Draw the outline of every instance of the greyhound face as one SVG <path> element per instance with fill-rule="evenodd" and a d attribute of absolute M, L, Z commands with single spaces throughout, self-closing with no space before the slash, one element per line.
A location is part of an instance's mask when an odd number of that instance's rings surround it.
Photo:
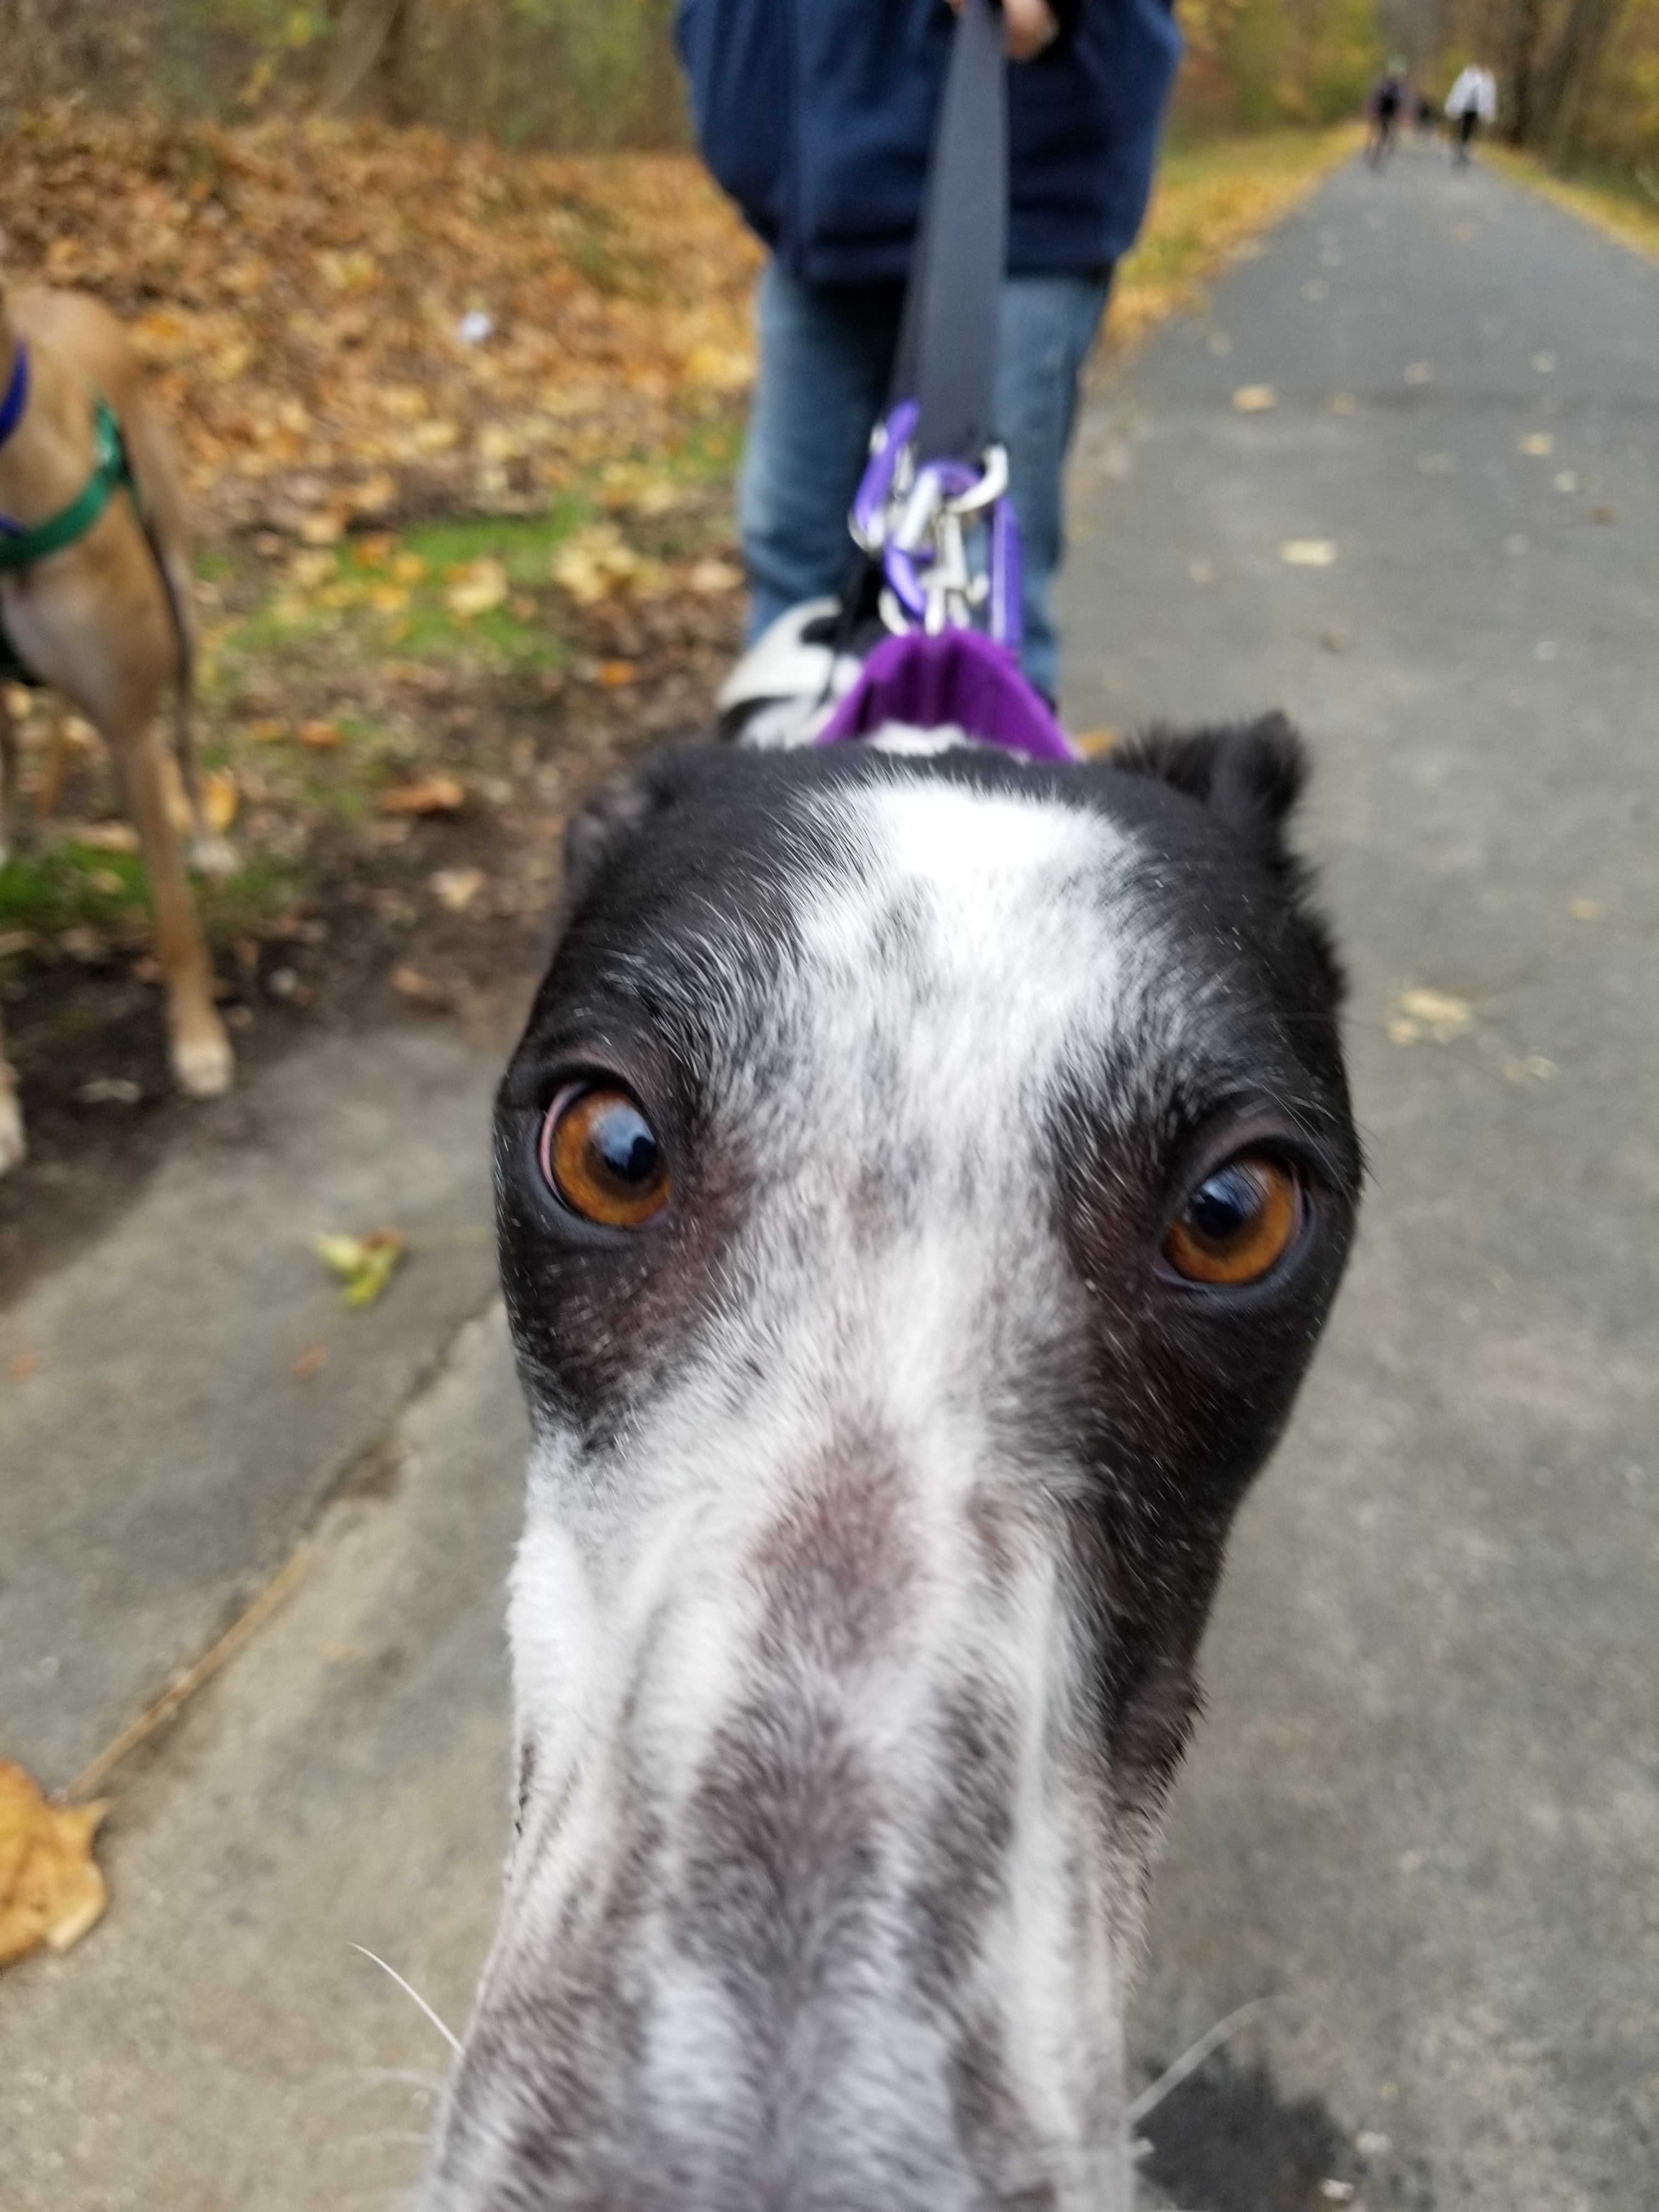
<path fill-rule="evenodd" d="M 576 827 L 563 933 L 497 1108 L 499 1221 L 509 1312 L 533 1425 L 528 1517 L 511 1597 L 521 1790 L 505 1906 L 428 2183 L 431 2212 L 935 2212 L 1127 2208 L 1122 2011 L 1149 1853 L 1194 1705 L 1194 1656 L 1235 1507 L 1279 1434 L 1334 1296 L 1352 1232 L 1360 1170 L 1336 1033 L 1337 972 L 1280 838 L 1301 775 L 1294 738 L 1279 724 L 1144 744 L 1119 765 L 1042 770 L 973 749 L 925 759 L 872 745 L 770 756 L 688 751 Z"/>

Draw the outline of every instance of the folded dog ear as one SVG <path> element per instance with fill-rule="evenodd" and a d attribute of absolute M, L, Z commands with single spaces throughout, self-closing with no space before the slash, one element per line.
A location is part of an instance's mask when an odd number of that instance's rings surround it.
<path fill-rule="evenodd" d="M 568 824 L 565 838 L 565 869 L 562 902 L 562 919 L 567 919 L 583 903 L 617 858 L 645 824 L 659 803 L 657 793 L 647 783 L 635 782 L 606 793 L 586 805 Z"/>
<path fill-rule="evenodd" d="M 1135 737 L 1110 756 L 1110 765 L 1118 771 L 1152 777 L 1201 802 L 1240 835 L 1270 867 L 1282 868 L 1290 864 L 1284 837 L 1285 823 L 1305 785 L 1309 766 L 1304 744 L 1285 714 L 1276 711 L 1251 722 L 1180 733 L 1159 726 Z"/>

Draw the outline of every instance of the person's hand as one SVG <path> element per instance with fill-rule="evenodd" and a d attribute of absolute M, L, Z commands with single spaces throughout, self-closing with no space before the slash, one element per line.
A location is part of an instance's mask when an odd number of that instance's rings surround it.
<path fill-rule="evenodd" d="M 1059 23 L 1046 0 L 1003 0 L 1003 11 L 1006 18 L 1007 52 L 1015 62 L 1026 61 L 1043 52 L 1059 34 Z M 964 0 L 951 0 L 951 4 L 959 14 Z"/>

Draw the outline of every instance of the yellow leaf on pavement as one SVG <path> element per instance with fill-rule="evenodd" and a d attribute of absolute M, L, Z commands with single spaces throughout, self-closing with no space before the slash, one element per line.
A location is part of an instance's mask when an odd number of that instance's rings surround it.
<path fill-rule="evenodd" d="M 1279 403 L 1276 388 L 1267 383 L 1241 386 L 1234 392 L 1233 404 L 1237 412 L 1247 413 L 1272 410 Z"/>
<path fill-rule="evenodd" d="M 21 1957 L 43 1943 L 58 1953 L 66 1951 L 94 1926 L 106 1908 L 108 1891 L 91 1853 L 92 1839 L 108 1808 L 106 1800 L 78 1808 L 50 1805 L 24 1768 L 0 1760 L 0 1964 Z"/>
<path fill-rule="evenodd" d="M 345 1235 L 320 1233 L 313 1237 L 313 1248 L 326 1266 L 343 1280 L 341 1303 L 349 1308 L 361 1308 L 373 1303 L 383 1293 L 408 1249 L 405 1237 L 396 1230 L 382 1230 L 361 1238 Z"/>

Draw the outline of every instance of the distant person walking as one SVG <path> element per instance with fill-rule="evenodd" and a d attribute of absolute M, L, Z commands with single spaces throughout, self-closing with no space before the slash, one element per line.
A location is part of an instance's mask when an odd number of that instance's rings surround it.
<path fill-rule="evenodd" d="M 1407 92 L 1404 61 L 1397 59 L 1389 62 L 1388 69 L 1370 94 L 1366 106 L 1371 126 L 1366 150 L 1367 161 L 1375 170 L 1384 167 L 1393 149 L 1397 126 L 1406 102 Z"/>
<path fill-rule="evenodd" d="M 1492 70 L 1472 63 L 1465 66 L 1456 80 L 1447 100 L 1445 112 L 1454 126 L 1454 161 L 1461 167 L 1468 163 L 1476 134 L 1482 123 L 1489 126 L 1495 121 L 1497 110 L 1497 88 Z"/>

